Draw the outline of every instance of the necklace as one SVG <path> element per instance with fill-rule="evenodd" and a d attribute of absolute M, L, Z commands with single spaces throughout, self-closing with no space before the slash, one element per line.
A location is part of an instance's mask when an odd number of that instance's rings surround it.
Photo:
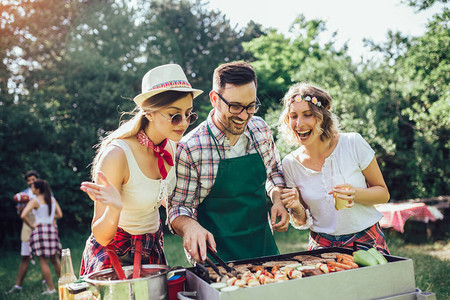
<path fill-rule="evenodd" d="M 168 173 L 165 167 L 164 160 L 171 166 L 174 166 L 173 160 L 171 155 L 165 148 L 168 141 L 166 137 L 160 145 L 155 145 L 149 138 L 146 134 L 144 130 L 140 130 L 136 136 L 139 143 L 144 146 L 150 148 L 158 159 L 158 167 L 161 175 L 164 180 L 166 178 Z"/>

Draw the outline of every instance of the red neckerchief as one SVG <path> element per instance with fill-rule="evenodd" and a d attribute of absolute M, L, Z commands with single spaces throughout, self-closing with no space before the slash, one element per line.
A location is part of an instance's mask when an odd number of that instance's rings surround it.
<path fill-rule="evenodd" d="M 164 159 L 170 166 L 174 166 L 173 160 L 171 155 L 168 151 L 164 149 L 167 143 L 167 138 L 163 140 L 163 141 L 160 145 L 156 146 L 154 144 L 148 137 L 144 131 L 145 130 L 140 130 L 138 134 L 137 135 L 137 139 L 140 144 L 151 149 L 157 157 L 158 159 L 158 167 L 161 175 L 164 180 L 166 178 L 168 173 L 166 169 L 164 163 Z"/>

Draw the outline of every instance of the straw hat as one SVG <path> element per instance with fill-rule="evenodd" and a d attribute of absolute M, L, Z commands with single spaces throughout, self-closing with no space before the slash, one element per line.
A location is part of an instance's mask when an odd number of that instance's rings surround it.
<path fill-rule="evenodd" d="M 181 67 L 177 64 L 165 64 L 152 69 L 145 74 L 142 80 L 142 87 L 141 94 L 138 95 L 133 99 L 136 104 L 140 106 L 144 101 L 150 97 L 165 91 L 193 92 L 193 98 L 195 98 L 203 92 L 203 90 L 193 89 Z"/>

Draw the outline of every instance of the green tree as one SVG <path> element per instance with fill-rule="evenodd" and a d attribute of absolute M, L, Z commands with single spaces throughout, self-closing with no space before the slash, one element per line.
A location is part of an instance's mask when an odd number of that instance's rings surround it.
<path fill-rule="evenodd" d="M 186 0 L 170 0 L 168 1 L 152 1 L 149 10 L 144 16 L 145 21 L 142 25 L 145 29 L 147 40 L 145 44 L 145 57 L 148 61 L 153 57 L 157 57 L 159 62 L 167 63 L 172 62 L 180 64 L 185 70 L 192 85 L 205 91 L 195 102 L 195 107 L 199 112 L 201 120 L 205 119 L 211 107 L 208 94 L 212 86 L 212 72 L 221 63 L 252 58 L 244 52 L 241 43 L 257 37 L 263 33 L 262 27 L 252 21 L 244 29 L 238 30 L 232 27 L 224 15 L 218 11 L 210 11 L 205 8 L 206 4 L 202 1 L 191 2 Z"/>
<path fill-rule="evenodd" d="M 33 1 L 24 0 L 2 2 L 0 49 L 1 58 L 0 81 L 0 135 L 2 163 L 0 169 L 7 175 L 0 180 L 2 214 L 2 228 L 0 237 L 17 238 L 17 234 L 6 229 L 11 222 L 19 229 L 21 221 L 15 215 L 11 197 L 24 186 L 22 175 L 27 169 L 37 169 L 44 179 L 48 179 L 64 212 L 64 218 L 60 221 L 61 229 L 67 228 L 88 230 L 92 214 L 92 202 L 79 189 L 80 182 L 89 179 L 89 166 L 96 151 L 92 147 L 109 131 L 117 128 L 122 111 L 131 111 L 134 106 L 133 97 L 140 92 L 141 77 L 149 69 L 161 64 L 175 62 L 184 67 L 192 84 L 205 90 L 204 98 L 194 102 L 205 118 L 210 107 L 207 94 L 210 88 L 213 69 L 222 62 L 249 58 L 240 43 L 258 36 L 263 32 L 261 26 L 252 22 L 243 30 L 236 30 L 220 12 L 206 10 L 203 2 L 173 1 L 139 1 L 135 7 L 129 0 L 77 1 L 41 0 Z M 13 145 L 9 142 L 18 139 L 22 141 Z"/>
<path fill-rule="evenodd" d="M 413 7 L 417 8 L 419 11 L 428 9 L 436 3 L 442 3 L 444 4 L 448 2 L 448 0 L 404 0 L 401 2 L 404 2 Z"/>
<path fill-rule="evenodd" d="M 24 1 L 2 1 L 0 8 L 2 12 L 0 19 L 1 28 L 0 43 L 1 66 L 0 81 L 0 139 L 2 162 L 0 168 L 5 176 L 0 180 L 1 196 L 1 222 L 0 239 L 12 237 L 16 239 L 22 221 L 16 216 L 11 198 L 14 194 L 24 188 L 23 173 L 30 169 L 37 169 L 43 178 L 48 179 L 55 191 L 55 196 L 61 199 L 59 191 L 67 187 L 65 180 L 70 179 L 67 160 L 60 153 L 54 139 L 57 135 L 56 118 L 49 113 L 58 108 L 53 106 L 51 97 L 42 97 L 45 87 L 53 85 L 55 72 L 60 68 L 65 46 L 65 38 L 73 20 L 83 5 L 87 5 L 88 1 L 80 2 L 42 1 Z"/>
<path fill-rule="evenodd" d="M 282 139 L 276 131 L 275 126 L 282 106 L 277 103 L 289 86 L 296 82 L 305 81 L 324 87 L 334 97 L 333 112 L 339 116 L 343 131 L 355 131 L 361 133 L 373 147 L 391 193 L 391 198 L 397 200 L 448 194 L 448 163 L 449 96 L 448 27 L 448 9 L 429 23 L 428 31 L 424 36 L 416 39 L 404 36 L 399 33 L 388 32 L 387 42 L 381 45 L 370 44 L 373 50 L 383 54 L 383 61 L 372 60 L 355 66 L 346 53 L 346 48 L 335 50 L 333 40 L 324 46 L 317 43 L 319 34 L 326 29 L 319 21 L 307 21 L 301 17 L 296 22 L 297 34 L 290 38 L 273 31 L 266 35 L 245 44 L 245 49 L 252 53 L 256 60 L 254 64 L 259 75 L 259 92 L 270 96 L 267 102 L 268 111 L 265 116 L 275 133 L 277 144 L 282 157 L 292 150 Z"/>
<path fill-rule="evenodd" d="M 448 152 L 449 122 L 448 115 L 450 108 L 448 98 L 449 82 L 448 67 L 449 63 L 447 51 L 449 45 L 448 14 L 448 9 L 444 9 L 442 13 L 435 15 L 428 25 L 428 29 L 424 36 L 417 38 L 404 37 L 400 34 L 389 32 L 387 42 L 383 45 L 371 45 L 373 49 L 383 54 L 384 60 L 380 65 L 363 74 L 368 78 L 380 78 L 374 81 L 368 81 L 374 99 L 378 99 L 374 119 L 381 135 L 390 137 L 391 145 L 386 153 L 382 153 L 386 164 L 386 176 L 392 189 L 391 196 L 397 200 L 410 198 L 435 196 L 448 194 Z"/>
<path fill-rule="evenodd" d="M 323 45 L 319 41 L 320 34 L 326 31 L 326 24 L 319 20 L 306 20 L 303 16 L 299 16 L 291 26 L 291 37 L 287 37 L 273 30 L 267 34 L 244 44 L 244 48 L 254 56 L 255 60 L 252 64 L 256 69 L 258 76 L 258 93 L 263 103 L 260 114 L 264 115 L 269 111 L 268 120 L 276 132 L 275 123 L 281 109 L 280 100 L 292 84 L 302 81 L 310 82 L 321 86 L 330 91 L 336 100 L 333 108 L 338 115 L 345 115 L 344 125 L 349 126 L 356 112 L 365 109 L 358 105 L 364 102 L 358 93 L 359 82 L 356 69 L 346 51 L 346 47 L 336 50 L 333 39 Z M 285 146 L 282 140 L 278 138 L 277 142 L 283 157 L 286 153 L 283 149 L 288 150 L 292 148 Z"/>
<path fill-rule="evenodd" d="M 413 183 L 417 196 L 422 197 L 430 195 L 449 194 L 449 178 L 450 172 L 447 167 L 450 163 L 449 158 L 450 116 L 450 60 L 448 56 L 448 51 L 450 47 L 449 22 L 450 11 L 446 7 L 441 15 L 435 15 L 433 19 L 428 25 L 428 30 L 425 35 L 415 40 L 398 67 L 398 73 L 407 75 L 401 79 L 403 97 L 409 103 L 401 112 L 405 119 L 409 121 L 414 134 L 414 141 L 413 146 L 418 171 L 415 175 Z"/>

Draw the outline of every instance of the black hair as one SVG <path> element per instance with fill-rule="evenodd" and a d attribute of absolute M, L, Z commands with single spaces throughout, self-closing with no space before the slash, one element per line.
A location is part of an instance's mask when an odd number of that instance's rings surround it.
<path fill-rule="evenodd" d="M 24 176 L 24 178 L 26 181 L 29 177 L 34 176 L 37 178 L 39 178 L 40 177 L 37 171 L 33 170 L 30 170 L 29 172 L 28 170 Z"/>
<path fill-rule="evenodd" d="M 227 83 L 239 86 L 254 82 L 257 87 L 257 77 L 255 72 L 253 68 L 249 63 L 237 61 L 223 64 L 218 67 L 214 70 L 213 77 L 213 88 L 218 92 L 222 92 L 222 88 L 224 88 Z"/>
<path fill-rule="evenodd" d="M 47 181 L 45 180 L 38 179 L 31 185 L 34 185 L 34 188 L 38 190 L 44 195 L 44 199 L 46 203 L 48 206 L 48 212 L 49 216 L 51 214 L 52 202 L 52 194 L 51 189 Z"/>

